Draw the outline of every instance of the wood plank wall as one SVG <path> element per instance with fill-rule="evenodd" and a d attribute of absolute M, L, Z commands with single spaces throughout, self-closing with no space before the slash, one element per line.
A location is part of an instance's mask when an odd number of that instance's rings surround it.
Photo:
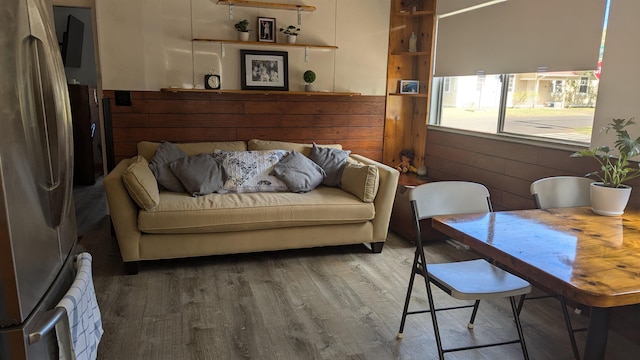
<path fill-rule="evenodd" d="M 223 94 L 200 92 L 185 92 L 177 93 L 157 91 L 130 91 L 131 106 L 116 106 L 114 90 L 104 90 L 104 98 L 109 100 L 113 135 L 114 163 L 137 154 L 136 145 L 140 140 L 181 142 L 249 140 L 255 138 L 260 139 L 322 144 L 337 143 L 342 144 L 343 148 L 378 161 L 382 161 L 385 105 L 385 96 L 355 96 L 272 94 Z"/>
<path fill-rule="evenodd" d="M 597 170 L 597 165 L 594 159 L 586 158 L 570 158 L 571 151 L 554 149 L 549 148 L 444 131 L 431 127 L 427 133 L 426 151 L 426 163 L 429 177 L 439 180 L 462 180 L 482 183 L 489 189 L 494 210 L 509 210 L 535 208 L 529 189 L 531 182 L 544 177 L 565 175 L 582 176 L 588 172 Z M 632 208 L 640 208 L 640 191 L 633 190 L 628 206 Z M 635 187 L 640 186 L 640 181 L 636 179 L 626 183 Z"/>

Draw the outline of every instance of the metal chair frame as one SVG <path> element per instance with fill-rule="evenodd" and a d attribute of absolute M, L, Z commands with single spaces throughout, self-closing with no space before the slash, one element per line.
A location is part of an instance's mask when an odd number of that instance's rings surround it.
<path fill-rule="evenodd" d="M 544 178 L 534 181 L 529 188 L 537 209 L 545 209 L 555 207 L 586 206 L 590 204 L 589 198 L 584 199 L 589 195 L 589 187 L 593 180 L 587 178 L 570 176 L 558 176 Z M 575 337 L 575 332 L 582 332 L 588 330 L 585 328 L 574 328 L 569 315 L 565 298 L 561 295 L 546 295 L 530 297 L 525 295 L 521 296 L 518 305 L 518 312 L 520 315 L 525 300 L 534 300 L 554 297 L 561 303 L 561 309 L 575 360 L 580 360 L 580 356 Z M 541 199 L 541 190 L 548 189 L 545 185 L 550 182 L 563 182 L 566 186 L 557 192 L 566 197 L 563 199 L 548 199 L 548 197 Z M 552 197 L 555 194 L 547 194 Z"/>
<path fill-rule="evenodd" d="M 446 293 L 455 298 L 451 290 L 447 285 L 430 275 L 423 247 L 420 226 L 420 220 L 431 217 L 436 215 L 421 217 L 419 207 L 415 199 L 411 201 L 414 218 L 414 225 L 416 229 L 416 247 L 412 269 L 408 287 L 398 336 L 398 340 L 402 338 L 407 315 L 430 313 L 436 341 L 439 359 L 443 360 L 445 353 L 520 343 L 522 350 L 523 358 L 527 360 L 529 359 L 519 315 L 518 308 L 516 302 L 516 296 L 525 296 L 522 292 L 509 297 L 508 295 L 518 335 L 518 339 L 493 343 L 450 348 L 443 348 L 437 318 L 437 312 L 442 311 L 466 308 L 473 308 L 468 326 L 469 329 L 473 329 L 474 323 L 480 302 L 480 299 L 476 298 L 473 304 L 438 308 L 435 307 L 432 289 L 430 284 L 433 284 Z M 425 282 L 429 307 L 429 309 L 425 309 L 412 311 L 408 311 L 415 279 L 416 275 L 422 276 Z M 493 210 L 488 195 L 488 191 L 484 188 L 487 194 L 486 201 L 486 211 L 489 212 Z M 482 298 L 487 298 L 508 297 L 497 295 L 495 296 L 482 296 Z M 451 214 L 451 212 L 447 212 L 440 215 Z M 429 186 L 430 183 L 418 186 Z M 487 262 L 482 259 L 477 261 Z M 528 293 L 531 287 L 529 286 Z"/>

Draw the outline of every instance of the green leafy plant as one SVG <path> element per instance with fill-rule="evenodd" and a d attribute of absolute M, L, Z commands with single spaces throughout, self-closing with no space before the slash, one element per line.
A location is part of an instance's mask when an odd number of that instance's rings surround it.
<path fill-rule="evenodd" d="M 246 19 L 244 19 L 234 25 L 235 29 L 240 32 L 247 32 L 251 31 L 248 29 L 249 21 Z"/>
<path fill-rule="evenodd" d="M 289 25 L 288 27 L 284 28 L 280 28 L 279 31 L 282 32 L 287 35 L 292 35 L 297 36 L 301 30 L 301 29 L 293 25 Z"/>
<path fill-rule="evenodd" d="M 312 70 L 308 70 L 304 72 L 303 77 L 304 81 L 308 84 L 310 84 L 314 82 L 316 78 L 316 74 Z"/>
<path fill-rule="evenodd" d="M 591 157 L 597 160 L 600 166 L 600 170 L 586 174 L 587 177 L 594 176 L 601 180 L 604 187 L 618 188 L 623 182 L 640 176 L 640 167 L 635 167 L 630 164 L 628 160 L 633 157 L 640 154 L 640 137 L 632 139 L 626 129 L 626 127 L 636 123 L 632 119 L 615 119 L 602 129 L 607 133 L 613 129 L 616 133 L 615 149 L 618 151 L 618 156 L 609 153 L 613 150 L 607 146 L 599 146 L 595 148 L 586 149 L 573 153 L 570 157 Z"/>

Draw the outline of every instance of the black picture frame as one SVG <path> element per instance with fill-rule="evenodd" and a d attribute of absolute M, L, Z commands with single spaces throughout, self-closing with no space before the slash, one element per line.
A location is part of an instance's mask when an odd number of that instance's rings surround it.
<path fill-rule="evenodd" d="M 241 90 L 264 90 L 289 91 L 288 76 L 288 52 L 279 51 L 243 50 L 240 50 L 241 62 Z"/>
<path fill-rule="evenodd" d="M 276 19 L 269 17 L 257 17 L 258 39 L 259 42 L 275 42 L 276 36 L 275 37 L 276 27 Z"/>

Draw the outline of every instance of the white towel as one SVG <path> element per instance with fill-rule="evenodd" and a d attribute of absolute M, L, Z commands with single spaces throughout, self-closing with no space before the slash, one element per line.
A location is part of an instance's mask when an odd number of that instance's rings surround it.
<path fill-rule="evenodd" d="M 96 360 L 98 344 L 103 333 L 100 311 L 96 299 L 91 270 L 92 257 L 89 253 L 85 252 L 77 255 L 76 260 L 77 275 L 71 287 L 57 306 L 65 308 L 68 318 L 69 327 L 59 322 L 56 327 L 59 349 L 59 360 Z M 69 335 L 72 344 L 70 358 L 63 349 L 68 348 Z M 62 334 L 62 330 L 70 333 Z"/>

